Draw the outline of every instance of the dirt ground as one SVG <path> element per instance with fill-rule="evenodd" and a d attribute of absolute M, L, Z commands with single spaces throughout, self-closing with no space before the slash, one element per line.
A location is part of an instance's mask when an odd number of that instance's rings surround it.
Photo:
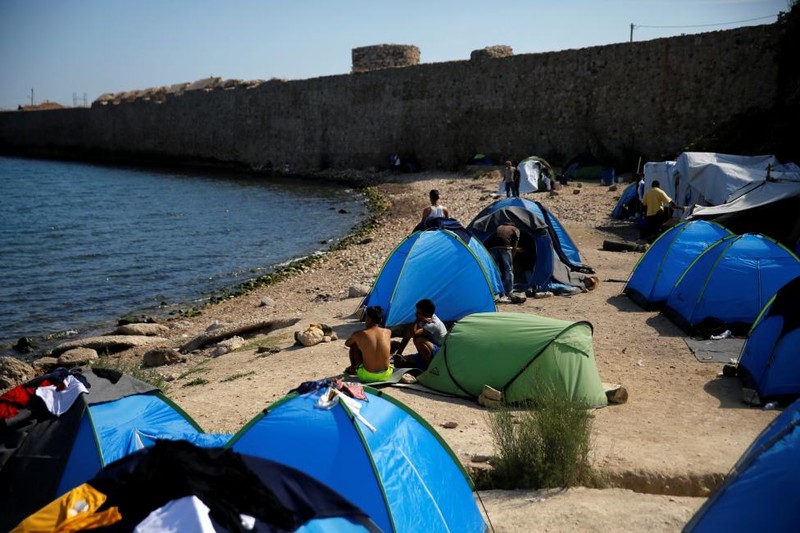
<path fill-rule="evenodd" d="M 627 403 L 596 410 L 593 425 L 593 462 L 607 476 L 613 489 L 574 488 L 564 491 L 483 491 L 479 496 L 496 531 L 606 531 L 612 528 L 651 532 L 680 530 L 776 412 L 747 407 L 741 400 L 741 386 L 737 379 L 720 377 L 721 364 L 698 362 L 683 340 L 682 332 L 660 313 L 643 311 L 620 292 L 641 253 L 602 251 L 604 239 L 636 241 L 637 234 L 630 222 L 612 220 L 609 215 L 624 186 L 615 191 L 593 181 L 567 185 L 556 197 L 539 193 L 528 196 L 541 202 L 560 220 L 578 246 L 585 263 L 593 267 L 601 281 L 597 290 L 572 296 L 528 300 L 522 304 L 500 304 L 500 310 L 537 314 L 567 320 L 587 320 L 593 324 L 595 353 L 602 381 L 624 385 L 630 395 Z M 303 381 L 337 375 L 347 364 L 346 337 L 362 325 L 352 316 L 361 299 L 347 297 L 350 286 L 371 284 L 388 254 L 417 224 L 431 188 L 439 189 L 450 214 L 466 225 L 498 192 L 498 175 L 431 173 L 390 176 L 375 183 L 390 204 L 364 242 L 324 256 L 322 260 L 294 278 L 204 309 L 199 317 L 170 321 L 170 339 L 177 347 L 215 322 L 232 323 L 262 317 L 295 316 L 301 319 L 295 326 L 248 339 L 244 348 L 212 359 L 208 349 L 190 356 L 189 362 L 158 369 L 170 379 L 167 394 L 208 432 L 235 432 L 272 402 Z M 495 454 L 487 422 L 487 410 L 474 403 L 392 386 L 385 390 L 429 420 L 468 468 L 476 456 Z M 315 322 L 331 325 L 340 340 L 311 347 L 294 346 L 293 332 Z M 283 348 L 278 354 L 256 353 L 257 342 Z M 448 421 L 458 424 L 454 429 L 443 428 Z M 260 305 L 267 296 L 275 305 Z M 207 383 L 188 386 L 200 377 Z"/>

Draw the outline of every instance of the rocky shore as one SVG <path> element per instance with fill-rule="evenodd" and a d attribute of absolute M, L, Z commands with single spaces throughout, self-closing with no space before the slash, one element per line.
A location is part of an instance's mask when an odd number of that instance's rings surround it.
<path fill-rule="evenodd" d="M 613 527 L 631 531 L 677 531 L 683 526 L 776 413 L 748 407 L 741 402 L 741 386 L 736 379 L 719 377 L 722 365 L 698 362 L 685 343 L 682 332 L 659 313 L 643 311 L 620 292 L 641 252 L 612 252 L 601 249 L 604 239 L 635 241 L 637 234 L 629 222 L 612 220 L 609 215 L 621 192 L 592 181 L 567 185 L 554 196 L 535 194 L 529 198 L 540 201 L 561 221 L 601 281 L 596 290 L 572 296 L 529 300 L 520 304 L 502 304 L 502 310 L 542 315 L 567 320 L 587 320 L 593 324 L 595 352 L 602 381 L 624 385 L 629 394 L 628 402 L 594 411 L 593 460 L 610 484 L 604 489 L 575 488 L 564 491 L 482 491 L 481 498 L 496 531 L 604 531 Z M 418 222 L 430 189 L 438 189 L 452 216 L 466 225 L 498 192 L 499 174 L 473 169 L 463 173 L 436 172 L 374 176 L 371 184 L 385 204 L 369 230 L 349 245 L 332 251 L 298 268 L 292 276 L 203 308 L 198 314 L 169 320 L 158 331 L 159 342 L 127 347 L 109 358 L 114 365 L 141 365 L 145 354 L 155 348 L 182 354 L 155 369 L 167 384 L 167 394 L 207 431 L 234 432 L 300 382 L 338 374 L 348 362 L 343 340 L 362 325 L 352 316 L 361 300 L 357 295 L 371 285 L 387 256 Z M 475 403 L 396 387 L 385 390 L 421 414 L 444 438 L 468 468 L 480 471 L 495 452 L 487 424 L 487 410 Z M 327 324 L 335 335 L 311 347 L 296 346 L 294 333 L 314 323 Z M 277 327 L 240 330 L 227 339 L 209 334 L 215 329 L 270 322 Z M 214 339 L 187 350 L 180 350 L 202 335 Z"/>

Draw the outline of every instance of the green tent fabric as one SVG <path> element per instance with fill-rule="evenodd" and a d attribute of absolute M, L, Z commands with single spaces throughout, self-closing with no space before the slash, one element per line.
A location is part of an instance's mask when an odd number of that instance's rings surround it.
<path fill-rule="evenodd" d="M 516 403 L 536 399 L 537 392 L 551 388 L 573 400 L 583 401 L 592 406 L 607 406 L 607 400 L 594 357 L 592 336 L 593 330 L 589 322 L 571 322 L 522 313 L 497 312 L 470 314 L 455 323 L 442 346 L 426 372 L 417 377 L 420 383 L 434 390 L 464 397 L 477 398 L 485 384 L 503 392 L 505 403 Z"/>

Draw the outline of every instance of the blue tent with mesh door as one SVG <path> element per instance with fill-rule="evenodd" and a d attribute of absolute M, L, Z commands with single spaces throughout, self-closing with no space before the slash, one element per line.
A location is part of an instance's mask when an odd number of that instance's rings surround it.
<path fill-rule="evenodd" d="M 677 224 L 659 236 L 641 257 L 635 266 L 628 281 L 623 290 L 632 300 L 645 309 L 653 309 L 663 306 L 676 283 L 690 263 L 712 244 L 733 233 L 718 224 L 702 221 L 694 221 Z"/>
<path fill-rule="evenodd" d="M 432 300 L 436 307 L 436 314 L 443 322 L 454 322 L 462 317 L 475 312 L 495 311 L 495 295 L 503 293 L 502 282 L 496 265 L 480 241 L 471 238 L 467 243 L 450 230 L 435 229 L 415 232 L 404 239 L 393 251 L 385 262 L 370 292 L 361 303 L 365 306 L 380 306 L 384 309 L 385 326 L 390 327 L 413 322 L 415 318 L 415 306 L 418 301 L 426 298 Z"/>
<path fill-rule="evenodd" d="M 201 446 L 222 446 L 231 435 L 207 434 L 188 415 L 153 386 L 115 371 L 95 369 L 79 372 L 88 384 L 88 393 L 80 394 L 66 412 L 57 417 L 46 410 L 35 395 L 0 427 L 0 510 L 0 531 L 10 530 L 20 520 L 57 497 L 92 478 L 106 465 L 135 451 L 150 446 L 158 439 L 187 440 Z M 11 390 L 23 390 L 32 383 L 37 387 L 45 383 L 38 380 Z M 0 404 L 15 396 L 10 392 L 0 397 Z M 53 373 L 51 381 L 58 378 Z"/>
<path fill-rule="evenodd" d="M 519 249 L 514 258 L 514 289 L 520 291 L 539 291 L 568 292 L 574 288 L 591 288 L 583 281 L 595 271 L 583 263 L 578 248 L 558 219 L 540 203 L 523 198 L 513 197 L 496 201 L 485 208 L 470 222 L 467 229 L 482 242 L 486 243 L 495 233 L 498 226 L 513 223 L 520 231 Z"/>
<path fill-rule="evenodd" d="M 269 407 L 233 436 L 228 445 L 236 452 L 269 459 L 290 466 L 310 475 L 330 487 L 367 513 L 382 531 L 483 532 L 486 527 L 473 496 L 471 481 L 453 452 L 429 424 L 407 406 L 375 389 L 364 387 L 367 401 L 344 396 L 325 408 L 320 407 L 321 399 L 327 399 L 327 389 L 300 394 L 293 393 Z"/>
<path fill-rule="evenodd" d="M 746 334 L 753 324 L 763 308 L 781 287 L 800 274 L 800 260 L 788 249 L 774 240 L 759 234 L 744 234 L 725 237 L 709 247 L 690 264 L 676 283 L 667 300 L 664 312 L 669 318 L 688 333 L 706 334 L 730 330 L 737 334 Z"/>
<path fill-rule="evenodd" d="M 739 359 L 737 371 L 745 386 L 755 390 L 761 402 L 793 400 L 800 396 L 800 337 L 800 275 L 781 288 L 774 297 L 765 307 L 750 332 Z"/>
<path fill-rule="evenodd" d="M 694 515 L 684 528 L 684 532 L 753 531 L 786 532 L 798 530 L 797 495 L 800 491 L 800 402 L 796 401 L 775 419 L 755 440 L 735 465 L 722 484 Z"/>

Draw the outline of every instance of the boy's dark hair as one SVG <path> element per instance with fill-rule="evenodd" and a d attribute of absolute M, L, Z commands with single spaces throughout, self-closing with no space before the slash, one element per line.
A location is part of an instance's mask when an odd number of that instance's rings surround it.
<path fill-rule="evenodd" d="M 434 189 L 429 192 L 429 196 L 431 201 L 434 202 L 440 199 L 440 194 L 438 190 Z"/>
<path fill-rule="evenodd" d="M 654 188 L 660 187 L 660 183 L 659 180 L 653 180 L 651 187 Z"/>
<path fill-rule="evenodd" d="M 432 300 L 428 299 L 423 299 L 418 301 L 416 305 L 417 309 L 419 309 L 426 318 L 432 317 L 435 312 L 435 306 Z"/>
<path fill-rule="evenodd" d="M 383 320 L 383 311 L 382 307 L 378 306 L 370 306 L 366 308 L 365 313 L 366 317 L 370 318 L 373 322 L 377 324 L 381 324 Z"/>

